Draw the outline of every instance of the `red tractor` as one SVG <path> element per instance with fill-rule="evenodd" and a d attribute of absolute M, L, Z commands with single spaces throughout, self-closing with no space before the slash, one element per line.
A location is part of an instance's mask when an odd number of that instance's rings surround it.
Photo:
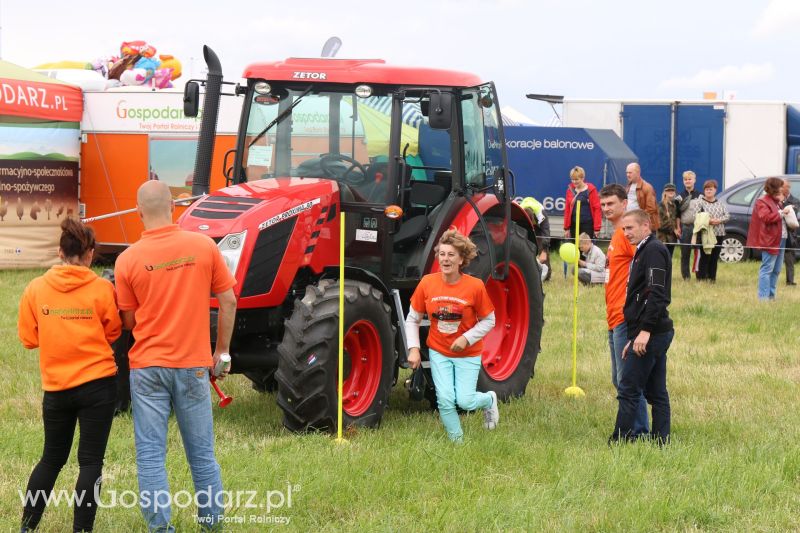
<path fill-rule="evenodd" d="M 339 255 L 340 231 L 345 231 L 344 423 L 372 427 L 379 425 L 400 368 L 407 368 L 403 323 L 411 293 L 422 276 L 438 269 L 433 250 L 440 235 L 451 226 L 472 238 L 480 252 L 467 271 L 484 280 L 496 309 L 496 327 L 486 338 L 478 389 L 495 391 L 502 400 L 524 394 L 538 355 L 543 324 L 543 297 L 531 221 L 513 201 L 513 176 L 507 168 L 503 130 L 495 87 L 472 74 L 424 68 L 390 67 L 380 60 L 292 59 L 278 62 L 252 64 L 245 69 L 246 86 L 236 85 L 236 93 L 245 97 L 236 147 L 225 156 L 225 172 L 229 185 L 198 200 L 178 221 L 183 228 L 211 236 L 219 247 L 236 278 L 237 314 L 231 349 L 232 371 L 245 374 L 259 391 L 277 391 L 277 401 L 284 413 L 284 424 L 289 430 L 332 429 L 337 421 Z M 209 71 L 207 80 L 188 82 L 184 99 L 186 115 L 197 116 L 200 84 L 206 87 L 193 195 L 207 193 L 222 75 L 218 57 L 207 47 L 203 49 Z M 346 228 L 339 228 L 341 211 L 346 213 Z M 433 398 L 432 384 L 427 386 L 427 398 Z"/>

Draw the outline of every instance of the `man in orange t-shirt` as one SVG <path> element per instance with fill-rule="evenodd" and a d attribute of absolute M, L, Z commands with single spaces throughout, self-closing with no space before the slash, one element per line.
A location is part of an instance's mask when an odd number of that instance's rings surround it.
<path fill-rule="evenodd" d="M 622 371 L 622 352 L 627 342 L 627 330 L 623 312 L 625 302 L 630 265 L 636 250 L 625 237 L 620 226 L 621 220 L 627 209 L 627 191 L 621 184 L 610 184 L 603 187 L 600 192 L 600 204 L 603 214 L 615 228 L 606 256 L 606 304 L 609 346 L 611 355 L 611 374 L 613 386 L 618 389 Z M 646 399 L 642 395 L 636 417 L 634 427 L 634 434 L 647 433 L 649 429 L 647 405 Z"/>
<path fill-rule="evenodd" d="M 215 243 L 207 236 L 182 230 L 172 223 L 173 202 L 168 186 L 161 181 L 147 181 L 138 189 L 137 208 L 145 228 L 140 240 L 122 253 L 117 260 L 115 270 L 119 306 L 124 329 L 132 329 L 136 341 L 129 354 L 131 371 L 130 378 L 141 510 L 150 530 L 174 531 L 171 523 L 171 497 L 165 468 L 167 427 L 170 411 L 174 409 L 193 479 L 198 510 L 197 522 L 210 529 L 222 520 L 224 501 L 219 467 L 215 458 L 212 410 L 209 386 L 209 368 L 218 361 L 220 354 L 228 352 L 235 317 L 236 299 L 233 290 L 235 279 L 228 269 Z M 214 294 L 219 302 L 218 324 L 215 350 L 212 361 L 210 338 L 209 294 Z"/>

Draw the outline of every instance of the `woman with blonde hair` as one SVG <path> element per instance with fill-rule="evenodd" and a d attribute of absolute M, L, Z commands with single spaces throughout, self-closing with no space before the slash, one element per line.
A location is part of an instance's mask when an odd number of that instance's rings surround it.
<path fill-rule="evenodd" d="M 586 176 L 585 171 L 581 166 L 574 166 L 569 173 L 571 183 L 568 187 L 565 196 L 564 227 L 566 238 L 574 237 L 578 221 L 580 232 L 586 232 L 593 240 L 601 228 L 602 216 L 600 205 L 599 193 L 594 185 L 585 181 Z M 581 201 L 580 220 L 576 220 L 577 209 L 575 203 Z"/>
<path fill-rule="evenodd" d="M 442 234 L 435 251 L 440 271 L 423 277 L 413 294 L 405 326 L 409 349 L 408 362 L 415 370 L 421 363 L 419 328 L 423 315 L 427 313 L 431 324 L 427 339 L 432 373 L 440 416 L 451 442 L 463 442 L 463 433 L 456 407 L 469 411 L 483 408 L 485 429 L 494 429 L 499 421 L 498 400 L 495 392 L 477 392 L 476 388 L 481 366 L 482 340 L 495 326 L 494 308 L 482 280 L 461 272 L 477 255 L 476 246 L 471 240 L 453 228 Z"/>

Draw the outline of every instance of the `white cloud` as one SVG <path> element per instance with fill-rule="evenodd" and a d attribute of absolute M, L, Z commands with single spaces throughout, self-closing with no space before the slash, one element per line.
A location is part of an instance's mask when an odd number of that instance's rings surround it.
<path fill-rule="evenodd" d="M 665 80 L 660 84 L 660 89 L 707 89 L 730 88 L 769 81 L 774 76 L 775 70 L 771 62 L 761 64 L 746 64 L 739 66 L 729 65 L 714 70 L 704 69 L 689 77 L 676 77 Z"/>
<path fill-rule="evenodd" d="M 795 32 L 798 25 L 800 25 L 800 3 L 796 0 L 771 0 L 769 4 L 760 16 L 752 30 L 751 34 L 756 37 L 770 37 L 782 33 Z"/>

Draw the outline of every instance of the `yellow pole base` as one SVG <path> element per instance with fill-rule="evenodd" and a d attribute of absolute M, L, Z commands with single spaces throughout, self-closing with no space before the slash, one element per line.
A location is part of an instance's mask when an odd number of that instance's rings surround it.
<path fill-rule="evenodd" d="M 564 392 L 565 395 L 572 398 L 583 398 L 586 394 L 580 387 L 576 386 L 572 386 L 565 389 Z"/>
<path fill-rule="evenodd" d="M 336 437 L 338 438 L 334 439 L 337 444 L 348 444 L 349 446 L 350 442 L 348 440 L 342 437 Z"/>

